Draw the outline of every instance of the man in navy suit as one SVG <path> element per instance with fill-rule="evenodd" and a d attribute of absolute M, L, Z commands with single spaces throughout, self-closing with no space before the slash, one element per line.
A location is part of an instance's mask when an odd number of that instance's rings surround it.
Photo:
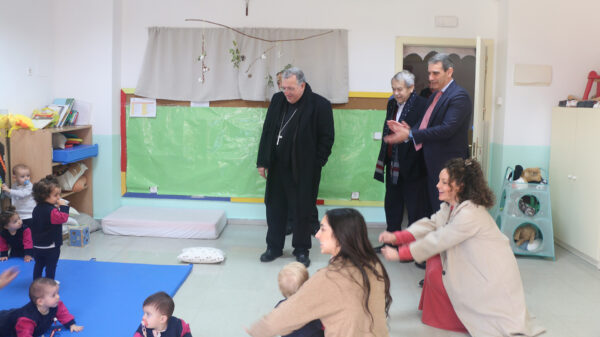
<path fill-rule="evenodd" d="M 428 189 L 432 212 L 439 210 L 440 204 L 438 197 L 437 183 L 439 179 L 439 174 L 445 162 L 450 159 L 458 157 L 465 158 L 469 157 L 468 140 L 468 131 L 471 125 L 472 113 L 472 106 L 469 94 L 452 79 L 454 67 L 448 55 L 439 53 L 432 57 L 428 62 L 428 68 L 430 87 L 433 92 L 428 101 L 427 108 L 423 118 L 414 128 L 405 123 L 391 120 L 387 122 L 389 127 L 395 133 L 384 137 L 385 142 L 392 144 L 409 140 L 414 144 L 417 151 L 422 151 L 427 171 Z"/>
<path fill-rule="evenodd" d="M 374 176 L 375 179 L 385 183 L 386 189 L 384 203 L 387 231 L 391 232 L 400 231 L 405 207 L 408 214 L 408 225 L 422 218 L 430 215 L 429 197 L 427 191 L 427 185 L 425 165 L 422 151 L 416 151 L 413 143 L 405 142 L 394 144 L 382 142 Z M 412 127 L 418 127 L 418 122 L 422 119 L 425 112 L 427 100 L 414 92 L 414 75 L 407 70 L 403 70 L 395 75 L 391 80 L 393 95 L 388 99 L 386 120 L 403 121 Z M 384 122 L 383 137 L 393 133 Z M 375 247 L 378 253 L 383 246 Z"/>

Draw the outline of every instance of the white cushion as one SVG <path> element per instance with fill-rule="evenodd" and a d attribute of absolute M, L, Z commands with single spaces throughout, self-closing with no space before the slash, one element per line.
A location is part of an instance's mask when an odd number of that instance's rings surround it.
<path fill-rule="evenodd" d="M 227 223 L 227 218 L 224 210 L 218 210 L 151 207 L 128 206 L 126 205 L 119 208 L 106 216 L 102 219 L 102 228 L 104 233 L 115 235 L 126 235 L 160 237 L 206 239 L 217 239 Z"/>
<path fill-rule="evenodd" d="M 75 214 L 70 216 L 78 222 L 78 224 L 87 225 L 89 226 L 90 232 L 98 231 L 101 227 L 100 223 L 94 219 L 94 218 L 89 215 L 85 213 L 80 213 L 75 215 Z"/>
<path fill-rule="evenodd" d="M 68 220 L 63 224 L 73 226 L 78 226 L 79 224 L 77 220 L 70 216 L 69 216 Z"/>
<path fill-rule="evenodd" d="M 223 261 L 225 257 L 224 253 L 220 249 L 209 247 L 192 247 L 190 248 L 184 248 L 182 252 L 178 257 L 178 260 L 182 262 L 193 263 L 219 263 Z"/>

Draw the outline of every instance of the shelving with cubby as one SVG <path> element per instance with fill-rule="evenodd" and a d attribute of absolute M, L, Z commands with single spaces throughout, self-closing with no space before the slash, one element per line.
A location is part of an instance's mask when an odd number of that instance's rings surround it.
<path fill-rule="evenodd" d="M 21 163 L 27 165 L 31 170 L 31 181 L 36 182 L 59 169 L 63 166 L 65 162 L 53 162 L 52 134 L 66 132 L 77 135 L 77 137 L 82 139 L 82 144 L 88 145 L 92 145 L 92 125 L 82 125 L 80 126 L 72 126 L 60 128 L 52 128 L 33 131 L 22 129 L 14 130 L 8 142 L 8 157 L 9 166 L 8 170 L 10 175 L 12 166 Z M 92 159 L 97 153 L 97 145 L 95 153 L 88 153 L 92 156 L 85 158 L 76 158 L 75 162 L 83 162 L 88 168 L 83 175 L 87 177 L 87 187 L 78 192 L 64 191 L 62 197 L 69 200 L 71 206 L 79 211 L 93 216 L 93 202 Z"/>

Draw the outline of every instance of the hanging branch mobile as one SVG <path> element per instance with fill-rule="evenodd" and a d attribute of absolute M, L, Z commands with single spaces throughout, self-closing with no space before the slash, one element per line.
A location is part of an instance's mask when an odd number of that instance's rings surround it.
<path fill-rule="evenodd" d="M 246 73 L 248 73 L 253 65 L 256 64 L 254 63 L 260 59 L 266 59 L 267 57 L 267 53 L 271 50 L 277 46 L 275 44 L 264 51 L 263 52 L 260 56 L 254 59 L 250 64 L 245 72 Z"/>
<path fill-rule="evenodd" d="M 266 42 L 273 42 L 271 43 L 280 42 L 301 41 L 310 39 L 325 35 L 333 32 L 333 30 L 328 31 L 316 34 L 301 38 L 283 39 L 278 39 L 274 40 L 266 39 L 250 35 L 243 32 L 239 30 L 226 25 L 202 19 L 185 19 L 185 21 L 192 21 L 203 22 L 223 27 L 250 38 L 260 40 Z"/>
<path fill-rule="evenodd" d="M 312 35 L 301 38 L 283 39 L 270 40 L 247 34 L 239 30 L 226 25 L 202 19 L 185 19 L 185 21 L 192 21 L 203 22 L 219 26 L 233 31 L 239 34 L 249 38 L 271 43 L 289 42 L 306 40 L 322 36 L 333 32 L 333 29 L 325 32 Z M 240 63 L 245 61 L 246 57 L 240 50 L 236 41 L 232 40 L 233 48 L 230 48 L 229 51 L 232 57 L 231 61 L 234 68 L 239 69 Z M 263 51 L 260 56 L 256 57 L 249 65 L 245 72 L 249 78 L 253 75 L 249 73 L 254 64 L 260 59 L 266 59 L 269 52 L 277 46 L 275 45 Z M 210 69 L 204 65 L 204 59 L 206 55 L 204 40 L 204 36 L 203 34 L 202 54 L 199 56 L 198 61 L 202 61 L 202 74 L 198 81 L 204 84 L 204 74 Z M 266 78 L 269 86 L 273 86 L 272 76 L 268 74 L 264 77 Z M 248 15 L 248 10 L 249 0 L 246 0 L 246 15 Z M 280 50 L 277 57 L 281 57 L 281 52 Z"/>
<path fill-rule="evenodd" d="M 205 37 L 203 33 L 202 35 L 202 48 L 201 55 L 197 58 L 199 59 L 197 60 L 201 62 L 201 77 L 197 80 L 201 83 L 205 83 L 205 73 L 209 71 L 210 69 L 206 66 L 205 59 L 206 55 L 205 42 Z"/>

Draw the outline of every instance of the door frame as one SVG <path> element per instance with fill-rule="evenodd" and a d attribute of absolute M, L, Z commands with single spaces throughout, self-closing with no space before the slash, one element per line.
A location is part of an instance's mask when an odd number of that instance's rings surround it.
<path fill-rule="evenodd" d="M 491 167 L 490 147 L 492 138 L 491 126 L 492 116 L 493 71 L 494 51 L 494 39 L 481 39 L 482 45 L 486 47 L 485 78 L 485 93 L 483 98 L 484 104 L 483 117 L 484 136 L 487 144 L 482 149 L 482 157 L 487 159 L 481 163 L 484 175 L 488 178 Z M 397 36 L 395 46 L 395 72 L 403 71 L 404 46 L 420 46 L 443 47 L 456 47 L 477 48 L 477 42 L 478 38 L 448 38 L 426 37 L 419 37 Z M 474 120 L 478 117 L 474 115 Z"/>

